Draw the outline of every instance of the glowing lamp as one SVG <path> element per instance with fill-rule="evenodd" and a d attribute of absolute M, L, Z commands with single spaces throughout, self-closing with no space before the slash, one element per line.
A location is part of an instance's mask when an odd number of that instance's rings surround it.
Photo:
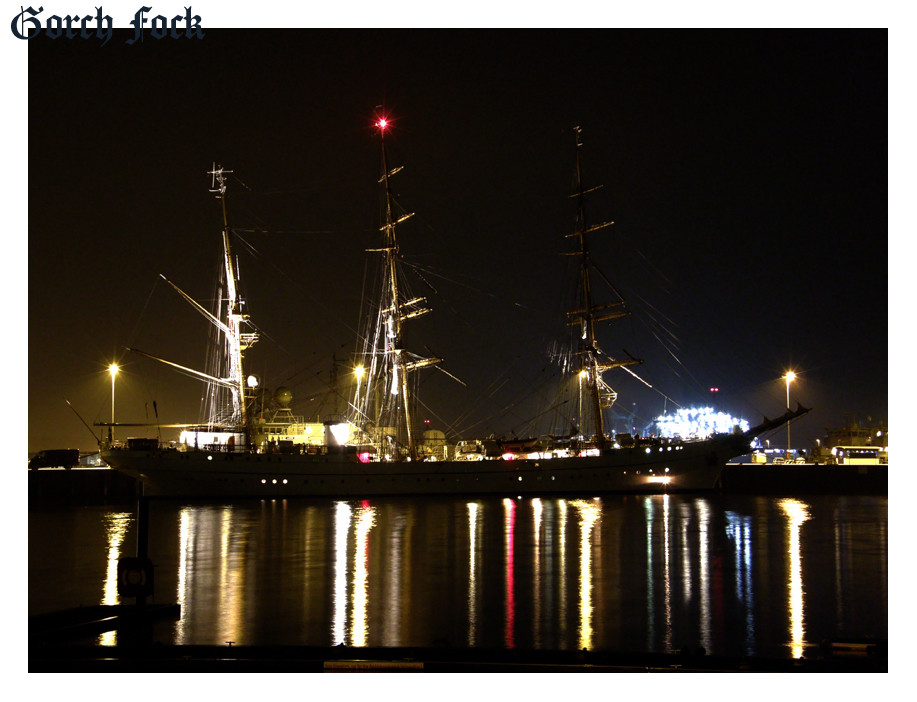
<path fill-rule="evenodd" d="M 120 369 L 116 364 L 112 363 L 108 369 L 111 375 L 111 385 L 112 389 L 111 398 L 111 424 L 114 425 L 115 421 L 115 415 L 114 411 L 115 407 L 115 378 Z M 113 440 L 112 431 L 112 427 L 109 430 L 109 438 Z"/>

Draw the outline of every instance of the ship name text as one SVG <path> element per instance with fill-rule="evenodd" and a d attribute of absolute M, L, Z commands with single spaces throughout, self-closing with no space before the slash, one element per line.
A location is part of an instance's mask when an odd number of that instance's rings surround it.
<path fill-rule="evenodd" d="M 52 14 L 43 20 L 40 16 L 45 11 L 42 5 L 36 11 L 32 6 L 22 9 L 12 18 L 11 31 L 16 38 L 24 40 L 32 39 L 43 33 L 50 39 L 66 38 L 97 39 L 104 45 L 112 38 L 114 23 L 111 16 L 103 13 L 102 7 L 97 7 L 95 15 L 63 15 Z M 156 39 L 169 38 L 173 39 L 190 38 L 204 38 L 200 15 L 192 15 L 191 6 L 184 8 L 185 12 L 168 18 L 163 14 L 150 15 L 154 10 L 148 6 L 142 6 L 136 12 L 129 24 L 133 29 L 133 36 L 124 42 L 129 45 L 143 41 L 146 35 Z"/>

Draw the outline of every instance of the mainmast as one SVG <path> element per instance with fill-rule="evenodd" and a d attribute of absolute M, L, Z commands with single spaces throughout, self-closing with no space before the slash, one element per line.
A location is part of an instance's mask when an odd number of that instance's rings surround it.
<path fill-rule="evenodd" d="M 594 329 L 597 322 L 624 316 L 630 313 L 623 309 L 623 301 L 597 305 L 593 304 L 593 297 L 588 235 L 595 231 L 611 226 L 613 222 L 590 225 L 586 217 L 586 195 L 602 187 L 598 186 L 586 189 L 583 183 L 581 162 L 582 130 L 578 125 L 574 130 L 576 141 L 576 192 L 570 196 L 577 199 L 577 230 L 566 236 L 578 238 L 579 250 L 573 254 L 580 257 L 580 278 L 581 308 L 568 313 L 570 325 L 581 326 L 581 332 L 579 345 L 581 364 L 580 377 L 590 391 L 588 400 L 592 410 L 596 445 L 600 451 L 607 447 L 604 426 L 603 409 L 610 407 L 616 398 L 616 393 L 602 380 L 602 373 L 610 368 L 641 363 L 636 358 L 620 361 L 602 360 Z"/>
<path fill-rule="evenodd" d="M 426 301 L 424 297 L 406 298 L 403 282 L 400 278 L 399 265 L 401 258 L 396 231 L 397 226 L 411 217 L 413 212 L 396 216 L 394 198 L 391 188 L 391 178 L 403 168 L 389 169 L 385 141 L 385 131 L 390 125 L 384 117 L 376 122 L 381 138 L 382 175 L 379 180 L 384 190 L 385 208 L 381 230 L 385 236 L 385 248 L 371 250 L 384 252 L 386 277 L 377 323 L 378 327 L 376 338 L 381 337 L 374 351 L 384 354 L 383 366 L 391 370 L 385 379 L 386 393 L 382 403 L 385 408 L 380 416 L 392 419 L 403 426 L 408 458 L 416 461 L 417 451 L 413 420 L 413 399 L 411 395 L 408 373 L 422 367 L 439 363 L 441 359 L 410 357 L 404 346 L 403 321 L 425 314 L 431 310 L 418 306 Z M 370 401 L 371 385 L 366 388 L 366 399 Z M 401 422 L 397 422 L 400 407 Z M 375 369 L 377 358 L 372 362 Z"/>
<path fill-rule="evenodd" d="M 215 164 L 212 171 L 208 172 L 212 179 L 210 192 L 216 193 L 216 197 L 221 201 L 223 220 L 222 235 L 226 284 L 227 319 L 224 330 L 228 357 L 228 366 L 226 380 L 230 385 L 233 403 L 233 423 L 246 427 L 248 423 L 245 389 L 246 381 L 243 365 L 243 352 L 252 346 L 258 339 L 257 332 L 242 332 L 243 324 L 247 323 L 248 315 L 243 312 L 244 303 L 237 289 L 238 274 L 232 254 L 226 202 L 226 174 L 232 173 Z"/>

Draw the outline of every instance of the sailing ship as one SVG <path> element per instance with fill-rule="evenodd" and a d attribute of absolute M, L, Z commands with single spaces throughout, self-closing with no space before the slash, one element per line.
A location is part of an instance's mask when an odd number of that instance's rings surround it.
<path fill-rule="evenodd" d="M 578 301 L 567 322 L 578 331 L 578 345 L 568 369 L 581 391 L 580 414 L 591 422 L 574 428 L 569 435 L 504 441 L 493 438 L 471 438 L 450 445 L 440 432 L 418 433 L 415 423 L 415 378 L 422 369 L 442 366 L 439 358 L 419 355 L 406 348 L 404 326 L 430 311 L 425 298 L 411 294 L 401 272 L 398 227 L 413 215 L 399 209 L 391 181 L 402 167 L 389 167 L 385 136 L 388 125 L 381 117 L 377 123 L 381 139 L 382 245 L 368 252 L 382 257 L 379 296 L 355 366 L 355 387 L 348 416 L 311 424 L 291 414 L 289 392 L 277 391 L 273 413 L 256 412 L 260 395 L 256 378 L 245 373 L 245 351 L 259 340 L 237 288 L 238 273 L 232 253 L 227 211 L 226 171 L 214 164 L 211 189 L 222 203 L 223 295 L 218 314 L 210 313 L 173 284 L 169 283 L 210 321 L 222 336 L 221 368 L 208 374 L 178 366 L 210 384 L 214 400 L 207 422 L 180 426 L 184 430 L 178 444 L 164 445 L 157 439 L 128 439 L 124 445 L 102 442 L 101 457 L 113 468 L 142 481 L 145 496 L 256 497 L 328 496 L 358 498 L 382 495 L 485 494 L 536 494 L 714 490 L 726 461 L 748 451 L 751 440 L 809 411 L 802 407 L 749 429 L 692 440 L 609 436 L 602 418 L 617 396 L 602 376 L 609 369 L 641 363 L 636 358 L 612 359 L 601 351 L 596 336 L 597 323 L 627 314 L 623 300 L 600 304 L 594 299 L 589 252 L 590 234 L 612 223 L 590 224 L 586 218 L 586 189 L 581 174 L 581 130 L 576 127 L 576 230 L 567 236 L 575 240 L 579 266 Z"/>

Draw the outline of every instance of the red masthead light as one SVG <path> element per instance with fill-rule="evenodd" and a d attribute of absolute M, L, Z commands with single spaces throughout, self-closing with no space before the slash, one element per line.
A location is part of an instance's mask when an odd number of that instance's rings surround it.
<path fill-rule="evenodd" d="M 374 127 L 383 135 L 388 131 L 392 129 L 394 125 L 394 122 L 388 113 L 379 105 L 374 115 Z"/>

